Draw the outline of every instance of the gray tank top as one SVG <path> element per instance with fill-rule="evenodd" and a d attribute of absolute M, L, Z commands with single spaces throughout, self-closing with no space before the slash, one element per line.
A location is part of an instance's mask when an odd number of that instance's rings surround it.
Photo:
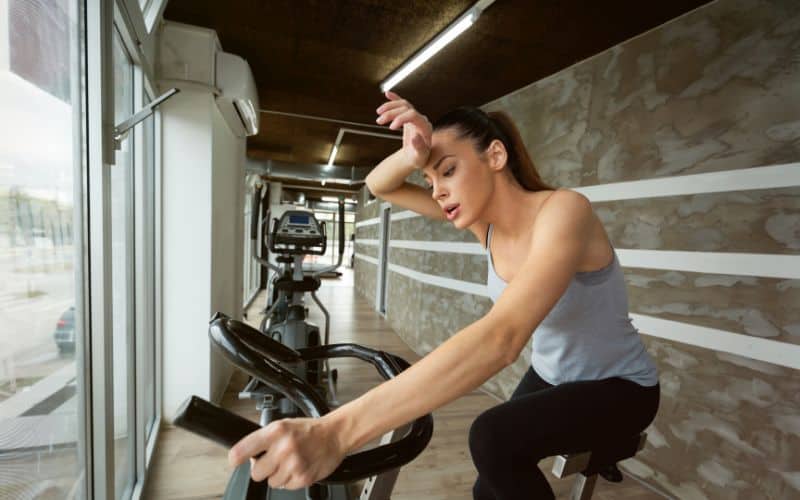
<path fill-rule="evenodd" d="M 639 333 L 633 325 L 628 315 L 628 302 L 624 276 L 615 251 L 612 244 L 613 261 L 603 269 L 587 272 L 577 272 L 564 293 L 549 313 L 534 331 L 531 363 L 536 372 L 547 382 L 554 385 L 579 380 L 595 380 L 617 377 L 629 380 L 643 386 L 654 386 L 658 381 L 658 373 L 655 364 L 645 349 Z M 490 244 L 493 228 L 490 224 L 487 240 L 488 277 L 487 282 L 488 293 L 494 303 L 508 285 L 495 273 L 490 248 Z"/>

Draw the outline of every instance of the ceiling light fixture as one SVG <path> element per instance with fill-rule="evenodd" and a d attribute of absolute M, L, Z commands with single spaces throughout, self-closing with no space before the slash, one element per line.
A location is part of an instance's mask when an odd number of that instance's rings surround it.
<path fill-rule="evenodd" d="M 338 203 L 339 199 L 338 197 L 328 196 L 323 196 L 322 195 L 321 200 L 325 202 Z M 348 198 L 344 198 L 343 200 L 345 204 L 354 204 L 357 203 L 353 200 Z"/>
<path fill-rule="evenodd" d="M 345 133 L 350 133 L 375 137 L 386 138 L 398 140 L 402 140 L 402 135 L 380 133 L 348 128 L 340 128 L 330 154 L 328 162 L 325 168 L 326 172 L 332 170 L 336 157 L 338 153 L 338 149 Z"/>
<path fill-rule="evenodd" d="M 329 158 L 327 165 L 327 169 L 331 169 L 333 165 L 335 159 L 338 152 L 338 144 L 335 144 L 332 149 Z"/>
<path fill-rule="evenodd" d="M 489 7 L 496 0 L 480 0 L 469 9 L 418 51 L 417 53 L 404 63 L 380 84 L 381 91 L 385 92 L 391 89 L 443 48 L 459 35 L 468 29 L 475 22 L 485 9 Z"/>

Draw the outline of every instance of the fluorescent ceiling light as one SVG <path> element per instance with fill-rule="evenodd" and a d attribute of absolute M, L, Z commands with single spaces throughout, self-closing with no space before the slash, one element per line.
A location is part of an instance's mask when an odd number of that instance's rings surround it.
<path fill-rule="evenodd" d="M 321 197 L 322 201 L 327 202 L 338 203 L 339 199 L 339 198 L 331 196 L 323 196 Z M 349 204 L 354 204 L 356 203 L 353 199 L 344 198 L 344 203 Z"/>
<path fill-rule="evenodd" d="M 418 53 L 405 63 L 380 84 L 381 89 L 384 93 L 392 88 L 439 51 L 471 26 L 480 15 L 483 10 L 480 5 L 476 5 L 452 23 L 443 31 L 421 49 Z M 492 3 L 490 2 L 478 2 L 481 3 Z"/>
<path fill-rule="evenodd" d="M 332 168 L 335 159 L 338 152 L 338 145 L 334 145 L 331 151 L 331 153 L 328 161 L 327 166 L 328 169 Z"/>

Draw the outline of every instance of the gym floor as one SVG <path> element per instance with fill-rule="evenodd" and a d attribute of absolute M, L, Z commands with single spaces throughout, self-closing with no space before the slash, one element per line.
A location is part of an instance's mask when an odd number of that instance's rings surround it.
<path fill-rule="evenodd" d="M 476 473 L 469 454 L 467 439 L 471 423 L 479 413 L 499 402 L 481 391 L 474 391 L 434 413 L 435 429 L 431 443 L 416 460 L 401 470 L 392 498 L 396 500 L 441 499 L 471 499 L 471 489 Z M 221 497 L 231 471 L 227 464 L 227 450 L 172 426 L 164 425 L 160 433 L 150 476 L 144 495 L 144 499 L 209 499 Z M 369 302 L 354 291 L 351 269 L 344 269 L 344 275 L 338 280 L 325 280 L 318 296 L 331 313 L 331 343 L 355 342 L 398 354 L 412 363 L 419 359 L 377 313 Z M 350 401 L 381 381 L 371 366 L 354 360 L 337 360 L 331 365 L 339 370 L 339 401 Z M 627 477 L 622 483 L 615 484 L 599 479 L 593 497 L 598 500 L 646 500 L 663 498 Z M 259 419 L 253 401 L 237 399 L 237 392 L 246 384 L 247 376 L 238 371 L 233 377 L 223 400 L 223 406 L 255 421 Z M 572 482 L 571 477 L 560 481 L 547 474 L 558 498 L 567 498 Z M 259 311 L 263 304 L 263 296 L 259 296 L 249 311 L 248 321 L 256 326 L 261 318 Z M 323 328 L 323 316 L 315 304 L 310 303 L 311 321 Z M 552 458 L 540 464 L 546 471 L 552 466 Z"/>

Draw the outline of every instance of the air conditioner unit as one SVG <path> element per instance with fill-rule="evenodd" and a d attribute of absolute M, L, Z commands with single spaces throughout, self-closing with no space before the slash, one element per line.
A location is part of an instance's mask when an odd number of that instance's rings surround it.
<path fill-rule="evenodd" d="M 223 52 L 215 30 L 173 22 L 165 21 L 160 31 L 159 52 L 157 63 L 157 73 L 160 83 L 167 87 L 177 87 L 182 89 L 194 87 L 205 88 L 215 93 L 217 106 L 233 133 L 241 138 L 258 133 L 260 117 L 258 95 L 251 69 L 246 61 L 239 56 Z"/>
<path fill-rule="evenodd" d="M 242 57 L 220 51 L 216 53 L 216 85 L 220 92 L 216 99 L 219 110 L 235 134 L 240 137 L 252 136 L 258 133 L 260 115 L 258 94 L 253 75 L 249 65 Z"/>

